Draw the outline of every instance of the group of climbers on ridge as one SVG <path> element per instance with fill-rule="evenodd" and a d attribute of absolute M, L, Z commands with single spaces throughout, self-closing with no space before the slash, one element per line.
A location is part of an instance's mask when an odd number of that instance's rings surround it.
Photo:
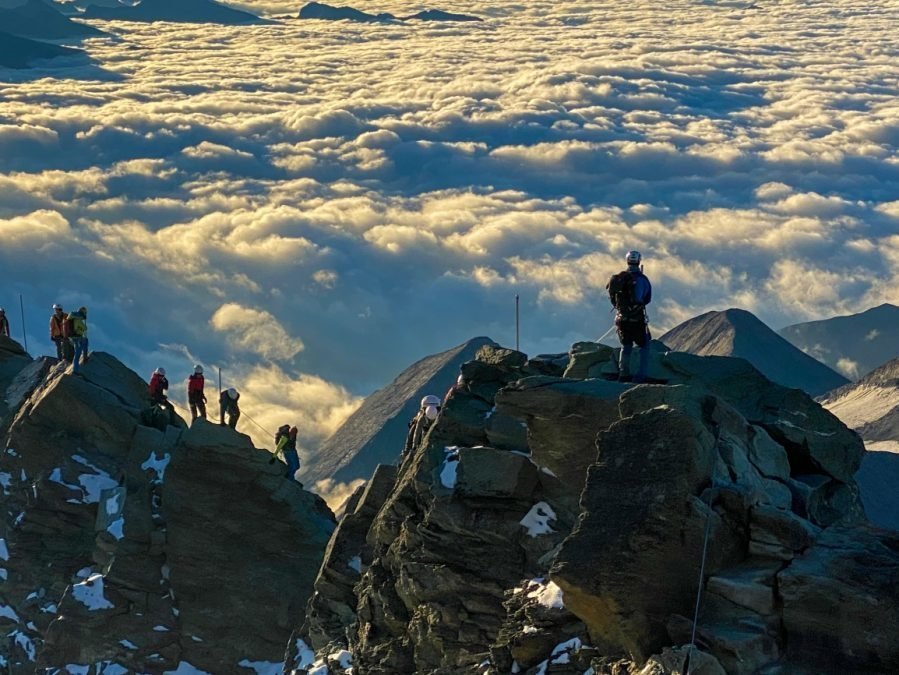
<path fill-rule="evenodd" d="M 647 375 L 651 337 L 645 308 L 652 300 L 652 284 L 643 272 L 642 255 L 635 249 L 626 254 L 626 269 L 611 276 L 606 286 L 611 303 L 616 312 L 615 325 L 621 346 L 619 361 L 619 381 L 630 381 L 630 362 L 634 343 L 639 349 L 639 366 L 633 382 L 645 382 Z M 88 351 L 87 308 L 83 306 L 76 311 L 66 314 L 60 304 L 53 304 L 49 327 L 51 340 L 56 344 L 57 359 L 73 362 L 73 373 L 79 372 L 79 365 L 86 360 Z M 417 413 L 408 424 L 409 429 L 401 456 L 406 457 L 415 449 L 433 425 L 439 414 L 442 402 L 439 397 L 431 394 L 422 397 Z M 282 425 L 275 436 L 276 452 L 283 454 L 287 467 L 286 477 L 295 481 L 300 462 L 296 447 L 298 430 L 296 426 Z M 200 417 L 207 419 L 204 368 L 198 364 L 188 379 L 187 392 L 192 421 Z M 219 392 L 220 424 L 224 427 L 226 415 L 230 427 L 235 430 L 241 413 L 239 406 L 240 393 L 233 387 Z M 169 387 L 165 369 L 160 367 L 153 372 L 148 385 L 150 404 L 172 409 L 166 394 Z M 0 335 L 10 337 L 9 324 L 4 309 L 0 307 Z M 447 399 L 463 383 L 461 374 L 459 380 L 447 393 Z"/>
<path fill-rule="evenodd" d="M 87 316 L 87 309 L 84 305 L 75 311 L 66 313 L 61 305 L 56 303 L 52 305 L 52 312 L 49 322 L 49 333 L 51 341 L 55 343 L 57 358 L 61 361 L 67 361 L 73 363 L 73 372 L 78 373 L 81 365 L 87 360 L 89 346 Z"/>
<path fill-rule="evenodd" d="M 194 366 L 194 372 L 187 377 L 188 387 L 188 400 L 193 422 L 199 417 L 207 420 L 204 369 L 200 364 Z M 235 430 L 240 414 L 239 402 L 240 394 L 234 387 L 220 392 L 220 424 L 224 427 L 226 414 L 228 418 L 228 426 Z M 169 385 L 164 368 L 160 367 L 153 372 L 148 385 L 148 394 L 151 405 L 157 405 L 167 408 L 171 408 L 171 404 L 166 395 Z"/>

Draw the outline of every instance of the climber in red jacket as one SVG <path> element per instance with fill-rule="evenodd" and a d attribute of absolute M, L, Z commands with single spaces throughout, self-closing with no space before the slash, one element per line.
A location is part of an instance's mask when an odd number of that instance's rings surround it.
<path fill-rule="evenodd" d="M 188 400 L 193 422 L 200 415 L 203 419 L 207 419 L 206 406 L 206 397 L 204 391 L 205 381 L 203 373 L 203 367 L 197 364 L 194 369 L 194 373 L 188 377 Z"/>
<path fill-rule="evenodd" d="M 165 369 L 160 367 L 155 370 L 150 380 L 148 388 L 148 392 L 151 403 L 157 405 L 167 405 L 167 397 L 165 393 L 169 386 L 166 376 Z"/>

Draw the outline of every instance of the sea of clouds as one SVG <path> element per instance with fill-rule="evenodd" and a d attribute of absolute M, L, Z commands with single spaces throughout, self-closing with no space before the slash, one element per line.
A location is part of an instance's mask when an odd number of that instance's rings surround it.
<path fill-rule="evenodd" d="M 49 353 L 45 327 L 51 302 L 91 308 L 93 348 L 111 351 L 144 375 L 163 364 L 178 383 L 194 362 L 225 368 L 225 383 L 240 387 L 247 412 L 268 430 L 294 420 L 307 451 L 333 431 L 361 400 L 414 360 L 481 334 L 514 343 L 514 295 L 522 295 L 522 349 L 531 353 L 565 351 L 571 342 L 601 336 L 613 322 L 603 286 L 631 247 L 641 250 L 656 293 L 650 316 L 655 334 L 703 311 L 740 305 L 775 327 L 899 300 L 899 34 L 894 29 L 898 2 L 571 0 L 486 0 L 438 4 L 443 10 L 480 15 L 484 23 L 361 24 L 295 20 L 272 25 L 230 26 L 93 22 L 116 37 L 86 41 L 90 63 L 0 73 L 0 304 L 17 310 L 19 292 L 25 297 L 30 351 Z M 408 14 L 426 7 L 417 2 L 366 0 L 358 9 Z M 301 2 L 232 2 L 260 14 L 296 13 Z"/>

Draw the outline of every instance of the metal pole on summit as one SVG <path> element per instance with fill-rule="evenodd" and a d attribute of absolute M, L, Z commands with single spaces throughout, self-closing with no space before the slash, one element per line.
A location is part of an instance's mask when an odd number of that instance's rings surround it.
<path fill-rule="evenodd" d="M 221 367 L 218 367 L 218 387 L 220 394 L 222 390 L 222 371 Z"/>
<path fill-rule="evenodd" d="M 27 340 L 27 335 L 25 321 L 24 305 L 23 298 L 22 294 L 20 294 L 20 306 L 22 321 L 23 338 L 24 348 L 26 352 L 28 351 Z"/>
<path fill-rule="evenodd" d="M 515 323 L 516 347 L 516 351 L 520 351 L 520 295 L 516 293 L 515 300 Z"/>

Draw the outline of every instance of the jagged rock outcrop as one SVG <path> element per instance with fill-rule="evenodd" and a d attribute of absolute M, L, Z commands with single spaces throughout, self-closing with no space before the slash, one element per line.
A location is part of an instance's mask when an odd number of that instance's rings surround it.
<path fill-rule="evenodd" d="M 421 398 L 429 393 L 441 396 L 455 384 L 462 365 L 472 359 L 481 347 L 495 343 L 487 337 L 477 337 L 444 352 L 421 359 L 405 370 L 390 384 L 367 397 L 360 408 L 306 461 L 301 471 L 302 480 L 309 484 L 326 478 L 348 483 L 357 479 L 368 480 L 378 464 L 391 464 L 398 461 L 408 430 L 408 423 L 418 411 Z"/>
<path fill-rule="evenodd" d="M 893 535 L 867 527 L 853 476 L 865 451 L 859 438 L 803 392 L 773 384 L 743 359 L 693 356 L 654 346 L 651 372 L 665 384 L 633 386 L 603 380 L 573 378 L 612 374 L 616 350 L 581 343 L 564 359 L 557 355 L 531 361 L 517 352 L 488 346 L 462 368 L 462 384 L 454 389 L 423 443 L 400 466 L 393 486 L 379 485 L 372 503 L 381 507 L 349 523 L 332 567 L 345 577 L 347 550 L 362 551 L 361 579 L 339 586 L 339 635 L 330 634 L 321 616 L 325 601 L 309 605 L 320 615 L 295 637 L 295 672 L 344 672 L 335 655 L 350 650 L 356 674 L 499 672 L 582 674 L 588 668 L 610 675 L 662 675 L 682 672 L 688 658 L 693 673 L 838 672 L 833 664 L 849 664 L 859 672 L 885 672 L 899 664 L 899 649 L 889 637 L 896 605 L 888 586 L 899 571 Z M 880 624 L 862 623 L 843 637 L 841 610 L 821 616 L 803 604 L 825 582 L 847 599 L 846 616 L 859 617 L 883 587 Z M 699 589 L 703 598 L 696 628 L 698 651 L 688 650 Z M 334 576 L 323 567 L 319 580 L 325 589 Z M 853 563 L 853 555 L 870 556 L 871 564 Z M 364 545 L 359 531 L 370 521 Z"/>
<path fill-rule="evenodd" d="M 247 436 L 201 420 L 189 429 L 176 415 L 149 416 L 159 427 L 146 426 L 146 383 L 108 354 L 94 352 L 77 377 L 63 364 L 53 365 L 0 354 L 1 385 L 8 380 L 13 361 L 22 366 L 7 389 L 7 401 L 22 397 L 5 434 L 0 466 L 4 518 L 0 519 L 0 556 L 3 568 L 0 589 L 1 654 L 10 673 L 33 673 L 35 669 L 110 668 L 109 672 L 159 672 L 193 668 L 212 673 L 252 672 L 257 664 L 280 665 L 287 640 L 312 591 L 312 583 L 335 522 L 323 501 L 283 478 L 283 466 L 270 464 L 270 452 L 255 449 Z"/>

